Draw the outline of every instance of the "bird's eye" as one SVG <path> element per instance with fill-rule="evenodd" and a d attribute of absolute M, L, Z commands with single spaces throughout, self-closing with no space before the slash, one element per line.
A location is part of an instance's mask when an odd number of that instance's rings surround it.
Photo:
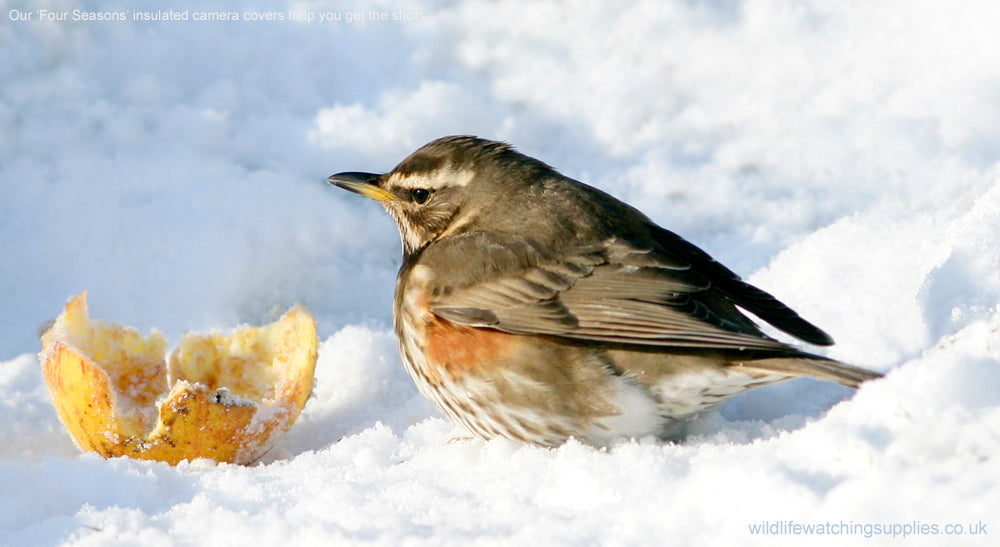
<path fill-rule="evenodd" d="M 421 204 L 425 203 L 430 196 L 430 192 L 428 189 L 420 188 L 416 188 L 411 191 L 411 196 L 414 202 Z"/>

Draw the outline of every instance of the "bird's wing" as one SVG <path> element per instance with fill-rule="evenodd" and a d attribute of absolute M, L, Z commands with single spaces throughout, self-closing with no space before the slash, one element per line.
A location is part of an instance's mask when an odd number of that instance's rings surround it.
<path fill-rule="evenodd" d="M 433 244 L 425 252 L 447 254 L 452 261 L 462 256 L 464 264 L 480 266 L 454 269 L 436 278 L 431 305 L 433 313 L 446 320 L 519 334 L 541 334 L 575 339 L 661 347 L 683 347 L 788 350 L 792 348 L 766 336 L 735 307 L 744 304 L 729 297 L 716 286 L 717 272 L 698 267 L 697 261 L 653 244 L 640 246 L 616 239 L 551 254 L 530 240 L 506 239 L 479 233 Z"/>
<path fill-rule="evenodd" d="M 703 251 L 674 233 L 654 225 L 649 225 L 651 236 L 659 253 L 679 257 L 691 264 L 692 268 L 708 277 L 719 293 L 723 294 L 728 301 L 750 312 L 775 327 L 806 342 L 822 346 L 830 346 L 835 342 L 829 335 L 814 325 L 800 317 L 797 313 L 768 293 L 744 281 L 736 274 L 716 261 Z"/>

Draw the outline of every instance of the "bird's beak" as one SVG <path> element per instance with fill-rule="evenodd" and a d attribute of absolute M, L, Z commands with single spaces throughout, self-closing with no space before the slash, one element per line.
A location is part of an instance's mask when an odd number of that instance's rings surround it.
<path fill-rule="evenodd" d="M 327 182 L 328 183 L 362 195 L 384 204 L 395 200 L 398 198 L 392 193 L 379 186 L 381 180 L 381 176 L 377 174 L 358 172 L 343 172 L 328 177 Z"/>

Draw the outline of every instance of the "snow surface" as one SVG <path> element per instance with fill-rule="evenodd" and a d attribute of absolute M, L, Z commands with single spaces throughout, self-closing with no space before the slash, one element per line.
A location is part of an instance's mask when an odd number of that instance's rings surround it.
<path fill-rule="evenodd" d="M 716 2 L 646 0 L 633 2 L 391 0 L 353 3 L 362 20 L 335 2 L 305 1 L 258 5 L 229 2 L 131 2 L 127 16 L 163 10 L 312 13 L 314 22 L 73 21 L 74 14 L 126 9 L 116 2 L 4 1 L 0 13 L 0 545 L 322 544 L 801 544 L 995 544 L 1000 533 L 1000 93 L 1000 5 L 994 2 L 734 0 Z M 523 151 L 635 204 L 829 331 L 839 342 L 827 354 L 889 375 L 856 391 L 806 379 L 746 394 L 699 421 L 694 435 L 679 445 L 637 440 L 600 451 L 571 442 L 557 449 L 468 440 L 417 394 L 399 362 L 391 329 L 391 294 L 400 251 L 394 225 L 374 203 L 324 185 L 325 176 L 343 170 L 386 171 L 421 143 L 450 133 L 509 140 Z M 268 321 L 299 300 L 316 314 L 321 338 L 315 395 L 281 444 L 258 465 L 164 464 L 78 454 L 49 403 L 36 355 L 38 328 L 81 290 L 88 290 L 92 316 L 165 333 L 175 344 L 183 333 Z M 818 525 L 835 539 L 809 534 L 793 525 Z M 41 8 L 67 20 L 39 22 Z M 773 535 L 753 535 L 750 526 L 763 524 Z"/>

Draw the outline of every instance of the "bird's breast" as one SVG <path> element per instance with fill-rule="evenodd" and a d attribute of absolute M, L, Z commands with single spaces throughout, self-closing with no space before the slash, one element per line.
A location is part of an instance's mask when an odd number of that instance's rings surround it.
<path fill-rule="evenodd" d="M 412 374 L 419 375 L 421 380 L 434 385 L 456 381 L 470 374 L 484 373 L 508 359 L 516 350 L 520 341 L 518 336 L 490 329 L 473 327 L 452 322 L 441 318 L 433 313 L 429 284 L 434 274 L 427 266 L 417 265 L 400 277 L 395 300 L 394 321 L 404 359 Z"/>

